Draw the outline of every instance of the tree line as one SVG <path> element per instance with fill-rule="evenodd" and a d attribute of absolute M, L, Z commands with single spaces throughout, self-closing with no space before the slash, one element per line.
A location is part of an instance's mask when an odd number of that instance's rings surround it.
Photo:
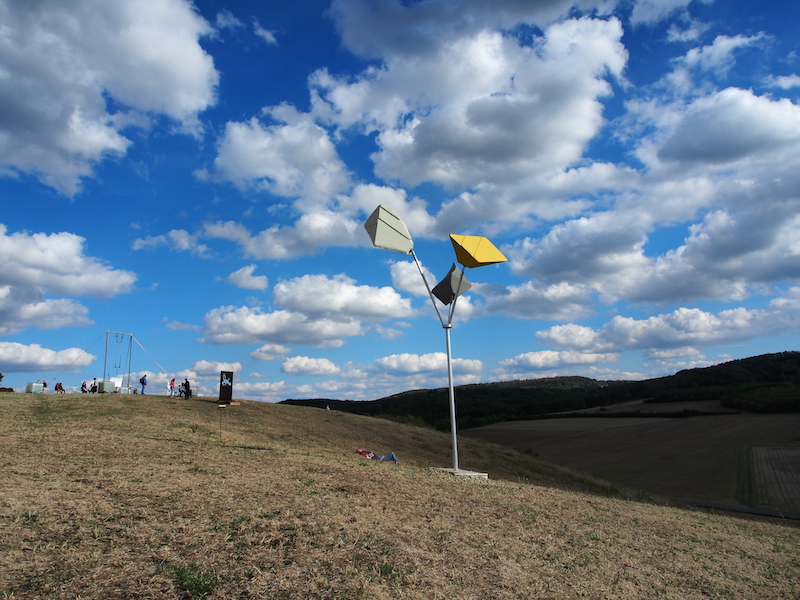
<path fill-rule="evenodd" d="M 732 361 L 714 366 L 680 371 L 674 375 L 640 381 L 604 381 L 574 376 L 456 386 L 455 393 L 459 428 L 464 429 L 505 421 L 541 418 L 556 413 L 607 406 L 637 400 L 648 402 L 678 402 L 716 400 L 725 408 L 758 412 L 800 412 L 800 352 L 782 352 Z M 448 388 L 412 390 L 370 401 L 323 399 L 301 400 L 287 399 L 283 403 L 332 409 L 365 415 L 382 417 L 447 431 L 450 427 Z M 689 410 L 677 416 L 692 416 L 701 412 Z"/>

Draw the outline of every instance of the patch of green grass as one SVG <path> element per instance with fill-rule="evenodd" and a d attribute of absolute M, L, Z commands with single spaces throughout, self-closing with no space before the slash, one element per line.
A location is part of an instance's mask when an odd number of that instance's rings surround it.
<path fill-rule="evenodd" d="M 597 532 L 592 531 L 592 532 L 587 533 L 584 539 L 585 542 L 603 542 L 604 540 L 601 535 Z"/>
<path fill-rule="evenodd" d="M 19 585 L 18 590 L 23 592 L 30 591 L 41 591 L 52 588 L 56 582 L 51 578 L 45 575 L 39 574 L 33 574 L 31 575 L 26 575 L 22 583 Z"/>
<path fill-rule="evenodd" d="M 396 582 L 399 577 L 399 572 L 395 563 L 391 560 L 388 560 L 379 565 L 378 570 L 381 576 L 385 579 L 394 582 Z"/>
<path fill-rule="evenodd" d="M 53 572 L 41 572 L 26 574 L 16 588 L 7 591 L 0 588 L 0 597 L 5 598 L 17 598 L 16 593 L 22 594 L 22 597 L 26 597 L 27 593 L 35 593 L 37 598 L 50 597 L 50 593 L 57 589 L 64 582 L 68 581 L 74 576 L 73 572 L 68 570 L 63 573 Z"/>
<path fill-rule="evenodd" d="M 30 510 L 20 514 L 15 517 L 20 521 L 29 525 L 33 525 L 37 523 L 38 519 L 38 514 L 34 513 L 33 514 Z"/>
<path fill-rule="evenodd" d="M 211 527 L 212 531 L 219 532 L 227 532 L 229 537 L 235 537 L 242 533 L 247 525 L 252 521 L 252 517 L 245 515 L 241 515 L 236 517 L 235 517 L 226 522 L 216 523 Z"/>
<path fill-rule="evenodd" d="M 160 564 L 160 570 L 173 578 L 179 589 L 188 593 L 194 598 L 205 598 L 212 594 L 217 588 L 219 584 L 219 579 L 215 574 L 206 570 L 194 563 L 184 564 L 168 561 Z"/>
<path fill-rule="evenodd" d="M 537 511 L 525 507 L 521 507 L 516 510 L 522 515 L 522 516 L 534 523 L 537 521 L 539 515 Z"/>
<path fill-rule="evenodd" d="M 42 424 L 51 422 L 66 411 L 66 404 L 58 404 L 47 399 L 39 399 L 35 404 L 31 404 L 29 409 L 32 416 L 36 421 Z"/>

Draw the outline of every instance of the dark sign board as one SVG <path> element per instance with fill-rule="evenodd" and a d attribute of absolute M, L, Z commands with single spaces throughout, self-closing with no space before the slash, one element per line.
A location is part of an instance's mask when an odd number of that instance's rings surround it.
<path fill-rule="evenodd" d="M 234 373 L 227 371 L 220 371 L 219 404 L 230 404 L 232 400 L 233 378 Z"/>

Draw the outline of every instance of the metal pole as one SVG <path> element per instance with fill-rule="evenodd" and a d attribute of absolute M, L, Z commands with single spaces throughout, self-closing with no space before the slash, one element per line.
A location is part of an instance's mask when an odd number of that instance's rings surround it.
<path fill-rule="evenodd" d="M 412 248 L 411 253 L 412 256 L 420 274 L 425 285 L 434 308 L 438 318 L 443 327 L 446 325 L 444 321 L 437 305 L 436 304 L 435 299 L 430 286 L 425 276 L 420 263 Z"/>
<path fill-rule="evenodd" d="M 456 297 L 451 305 L 447 323 L 445 323 L 441 313 L 436 303 L 430 286 L 425 276 L 420 263 L 412 249 L 411 254 L 423 280 L 436 313 L 446 333 L 447 366 L 448 374 L 448 386 L 451 426 L 454 470 L 459 471 L 458 461 L 457 434 L 455 404 L 450 333 L 452 326 L 453 315 L 458 292 L 456 293 Z M 461 284 L 461 279 L 459 282 L 459 291 Z M 463 280 L 463 268 L 461 275 Z"/>
<path fill-rule="evenodd" d="M 446 337 L 447 361 L 449 398 L 452 440 L 454 467 L 455 472 L 459 470 L 458 460 L 456 416 L 453 377 L 451 344 L 450 331 L 452 325 L 448 323 L 444 326 Z"/>
<path fill-rule="evenodd" d="M 454 463 L 454 470 L 459 471 L 458 459 L 457 440 L 457 425 L 452 363 L 451 337 L 450 332 L 455 310 L 455 306 L 459 296 L 464 275 L 464 268 L 462 265 L 461 274 L 456 292 L 450 307 L 447 324 L 443 324 L 446 334 L 447 361 L 448 375 L 448 386 L 450 409 L 452 440 Z"/>
<path fill-rule="evenodd" d="M 131 333 L 129 339 L 129 343 L 128 356 L 129 360 L 127 376 L 128 381 L 127 386 L 130 387 L 132 358 L 132 349 L 133 337 Z"/>
<path fill-rule="evenodd" d="M 109 339 L 110 331 L 106 331 L 106 343 L 104 359 L 103 376 L 103 381 L 107 381 L 107 374 L 106 376 L 107 368 L 107 360 L 109 349 Z"/>

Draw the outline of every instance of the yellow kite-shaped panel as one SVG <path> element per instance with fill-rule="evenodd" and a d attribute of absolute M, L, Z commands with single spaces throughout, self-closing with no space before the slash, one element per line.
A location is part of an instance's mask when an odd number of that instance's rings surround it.
<path fill-rule="evenodd" d="M 365 227 L 375 247 L 386 249 L 405 254 L 411 254 L 413 247 L 413 240 L 401 218 L 389 207 L 385 205 L 379 205 L 366 221 Z"/>
<path fill-rule="evenodd" d="M 471 236 L 450 234 L 450 238 L 456 254 L 458 262 L 465 267 L 478 267 L 507 261 L 507 258 L 487 238 L 480 236 Z"/>

